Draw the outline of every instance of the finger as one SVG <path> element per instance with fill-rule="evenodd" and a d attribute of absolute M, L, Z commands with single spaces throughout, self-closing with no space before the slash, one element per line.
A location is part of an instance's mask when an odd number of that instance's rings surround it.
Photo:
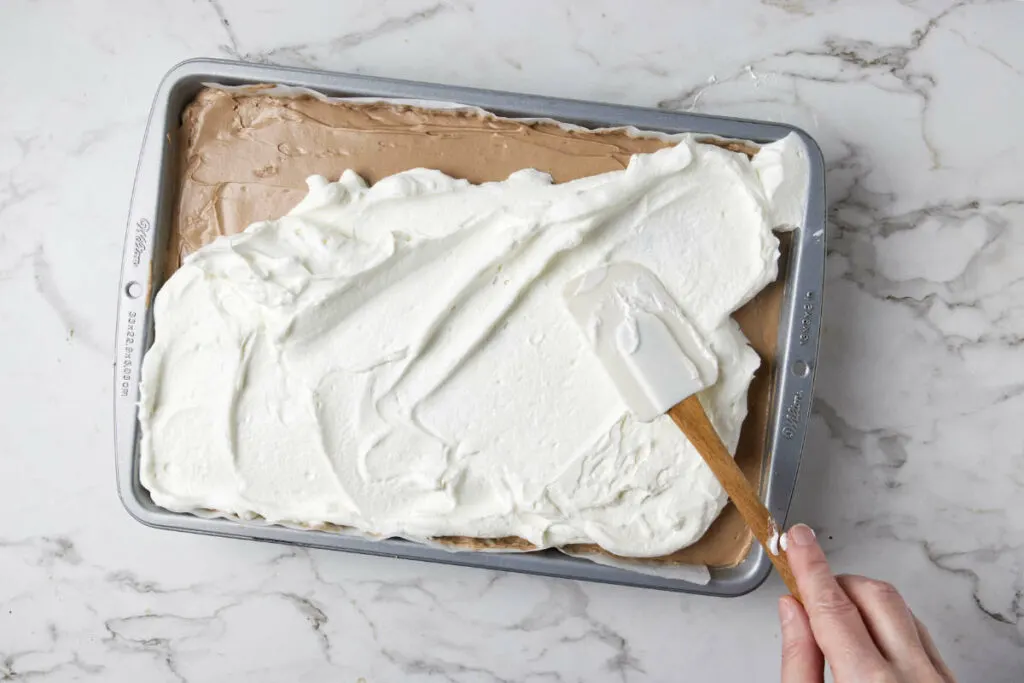
<path fill-rule="evenodd" d="M 782 662 L 781 679 L 782 683 L 824 683 L 824 658 L 814 639 L 807 614 L 798 602 L 791 596 L 783 596 L 779 602 L 779 613 L 782 635 Z"/>
<path fill-rule="evenodd" d="M 815 639 L 835 674 L 849 680 L 868 680 L 889 667 L 872 639 L 858 609 L 832 575 L 826 559 L 810 528 L 804 525 L 797 525 L 786 533 L 787 555 L 804 603 Z"/>
<path fill-rule="evenodd" d="M 909 675 L 934 670 L 918 634 L 918 630 L 909 608 L 903 598 L 891 584 L 861 576 L 847 575 L 837 577 L 838 583 L 857 607 L 876 645 L 889 662 L 899 671 Z"/>
<path fill-rule="evenodd" d="M 928 630 L 921 621 L 912 615 L 918 635 L 926 652 L 929 659 L 942 678 L 945 683 L 956 683 L 955 677 L 942 658 Z"/>

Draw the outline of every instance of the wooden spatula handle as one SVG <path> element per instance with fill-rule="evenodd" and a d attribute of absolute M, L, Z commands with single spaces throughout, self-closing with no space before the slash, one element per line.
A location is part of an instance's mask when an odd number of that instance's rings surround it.
<path fill-rule="evenodd" d="M 800 600 L 798 589 L 784 550 L 776 546 L 777 554 L 772 552 L 770 541 L 772 535 L 778 533 L 778 529 L 770 513 L 764 505 L 725 446 L 706 414 L 697 396 L 693 395 L 671 408 L 668 413 L 700 454 L 713 472 L 757 539 L 761 544 L 792 595 Z"/>

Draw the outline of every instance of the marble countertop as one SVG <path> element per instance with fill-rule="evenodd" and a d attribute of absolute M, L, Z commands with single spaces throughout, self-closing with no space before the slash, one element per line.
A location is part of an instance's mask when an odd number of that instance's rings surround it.
<path fill-rule="evenodd" d="M 837 569 L 887 578 L 902 590 L 963 681 L 1020 682 L 1024 671 L 1024 238 L 1024 2 L 727 0 L 703 9 L 689 3 L 425 0 L 279 3 L 268 0 L 115 0 L 75 4 L 6 0 L 0 11 L 0 321 L 0 680 L 207 681 L 588 681 L 775 680 L 778 662 L 777 577 L 747 598 L 721 600 L 162 532 L 142 527 L 123 511 L 114 487 L 111 402 L 115 292 L 129 196 L 148 108 L 160 76 L 178 60 L 214 56 L 791 122 L 816 136 L 827 158 L 830 213 L 826 317 L 814 411 L 791 519 L 814 525 Z"/>

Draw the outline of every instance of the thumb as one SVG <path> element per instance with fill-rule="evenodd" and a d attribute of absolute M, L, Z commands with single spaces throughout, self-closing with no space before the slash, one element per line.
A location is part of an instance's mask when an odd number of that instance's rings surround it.
<path fill-rule="evenodd" d="M 779 599 L 779 612 L 782 634 L 782 654 L 781 677 L 782 683 L 822 683 L 824 679 L 824 657 L 814 639 L 808 616 L 801 605 L 791 596 L 786 595 Z"/>

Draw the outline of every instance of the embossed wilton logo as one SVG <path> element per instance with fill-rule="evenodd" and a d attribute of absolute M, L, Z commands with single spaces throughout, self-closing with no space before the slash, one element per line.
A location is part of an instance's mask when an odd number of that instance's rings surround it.
<path fill-rule="evenodd" d="M 141 262 L 142 256 L 145 251 L 148 244 L 148 234 L 151 224 L 147 219 L 143 218 L 137 222 L 135 226 L 132 261 L 133 266 L 138 266 Z"/>
<path fill-rule="evenodd" d="M 793 439 L 802 417 L 802 409 L 804 392 L 801 390 L 794 393 L 789 404 L 784 410 L 783 417 L 782 436 L 788 440 Z"/>

